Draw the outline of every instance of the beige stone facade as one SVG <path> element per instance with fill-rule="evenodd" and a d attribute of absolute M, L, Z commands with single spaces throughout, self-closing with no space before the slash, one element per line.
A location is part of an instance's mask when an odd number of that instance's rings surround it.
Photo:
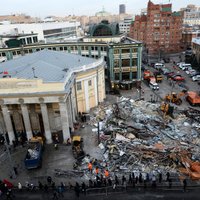
<path fill-rule="evenodd" d="M 76 122 L 78 113 L 81 112 L 89 112 L 90 109 L 96 106 L 105 99 L 105 83 L 104 72 L 105 62 L 101 58 L 88 65 L 84 65 L 80 68 L 73 69 L 70 74 L 66 77 L 64 82 L 45 82 L 41 79 L 25 79 L 8 77 L 4 78 L 0 78 L 0 133 L 7 133 L 11 145 L 15 141 L 19 141 L 22 137 L 28 140 L 35 135 L 40 135 L 44 137 L 47 143 L 52 143 L 54 135 L 58 134 L 60 142 L 65 142 L 70 136 L 70 131 L 73 131 L 74 126 L 74 122 Z"/>

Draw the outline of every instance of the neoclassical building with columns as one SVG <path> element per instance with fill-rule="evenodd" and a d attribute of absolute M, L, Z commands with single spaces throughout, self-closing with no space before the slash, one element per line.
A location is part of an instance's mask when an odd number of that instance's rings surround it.
<path fill-rule="evenodd" d="M 62 52 L 48 50 L 44 50 L 24 56 L 0 64 L 0 133 L 6 133 L 11 145 L 14 141 L 18 141 L 23 133 L 28 141 L 34 134 L 39 134 L 45 137 L 47 143 L 52 143 L 53 134 L 58 134 L 61 142 L 63 142 L 70 138 L 70 131 L 73 130 L 73 126 L 79 112 L 89 112 L 90 109 L 96 106 L 105 99 L 105 79 L 104 75 L 105 63 L 102 58 L 96 59 L 84 57 L 78 55 Z"/>

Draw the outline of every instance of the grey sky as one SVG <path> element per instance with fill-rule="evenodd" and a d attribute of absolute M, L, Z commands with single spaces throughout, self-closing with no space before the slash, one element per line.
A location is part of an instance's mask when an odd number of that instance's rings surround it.
<path fill-rule="evenodd" d="M 125 4 L 127 13 L 134 14 L 139 14 L 141 9 L 147 7 L 148 0 L 4 0 L 6 1 L 0 0 L 3 1 L 0 11 L 0 15 L 4 15 L 18 13 L 24 13 L 32 16 L 43 17 L 50 15 L 62 16 L 73 15 L 73 14 L 78 15 L 93 15 L 104 7 L 106 11 L 114 14 L 118 14 L 119 4 Z M 167 3 L 171 2 L 174 10 L 179 10 L 179 8 L 184 7 L 189 4 L 194 4 L 200 6 L 200 0 L 152 0 L 153 3 Z"/>

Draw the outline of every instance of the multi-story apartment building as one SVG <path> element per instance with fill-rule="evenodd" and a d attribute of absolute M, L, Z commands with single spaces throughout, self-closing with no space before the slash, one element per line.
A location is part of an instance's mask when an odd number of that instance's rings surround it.
<path fill-rule="evenodd" d="M 130 31 L 130 27 L 133 20 L 133 18 L 131 17 L 126 17 L 128 18 L 124 18 L 124 20 L 120 22 L 119 23 L 119 29 L 120 33 L 124 33 L 128 34 Z"/>
<path fill-rule="evenodd" d="M 188 25 L 200 25 L 200 7 L 190 4 L 191 5 L 189 5 L 185 8 L 181 8 L 181 10 L 183 13 L 183 24 Z"/>
<path fill-rule="evenodd" d="M 175 52 L 179 52 L 181 47 L 182 29 L 182 17 L 181 12 L 172 12 L 172 4 L 154 4 L 149 0 L 147 10 L 147 15 L 136 16 L 133 24 L 131 27 L 131 37 L 137 40 L 143 41 L 146 47 L 147 51 L 151 54 L 171 53 Z"/>
<path fill-rule="evenodd" d="M 190 27 L 185 27 L 182 33 L 182 47 L 185 51 L 187 48 L 191 48 L 192 46 L 192 39 L 195 38 L 200 37 L 200 27 L 194 27 L 194 26 L 192 27 L 188 26 Z"/>
<path fill-rule="evenodd" d="M 200 37 L 196 37 L 198 38 L 193 38 L 192 41 L 192 47 L 193 53 L 196 59 L 198 64 L 200 64 Z M 199 65 L 199 69 L 200 71 L 200 67 Z"/>

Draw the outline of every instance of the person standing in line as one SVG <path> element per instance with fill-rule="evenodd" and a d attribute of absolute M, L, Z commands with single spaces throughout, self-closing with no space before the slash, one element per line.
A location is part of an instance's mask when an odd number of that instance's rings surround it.
<path fill-rule="evenodd" d="M 80 194 L 80 187 L 77 181 L 75 186 L 74 190 L 75 188 L 75 193 L 78 198 L 79 198 Z"/>
<path fill-rule="evenodd" d="M 22 185 L 19 181 L 18 186 L 18 188 L 21 193 L 22 190 Z"/>
<path fill-rule="evenodd" d="M 58 200 L 58 195 L 56 189 L 53 193 L 53 200 Z"/>
<path fill-rule="evenodd" d="M 162 173 L 160 171 L 159 176 L 159 183 L 163 182 L 162 181 Z"/>
<path fill-rule="evenodd" d="M 183 191 L 186 192 L 187 182 L 187 180 L 185 178 L 183 181 Z"/>

